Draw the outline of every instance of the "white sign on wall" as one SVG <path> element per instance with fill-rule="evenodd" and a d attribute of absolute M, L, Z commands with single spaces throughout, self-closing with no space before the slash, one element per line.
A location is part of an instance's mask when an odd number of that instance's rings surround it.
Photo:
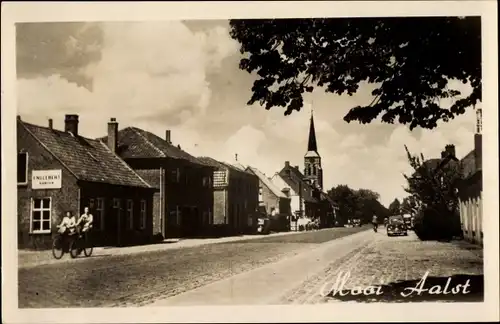
<path fill-rule="evenodd" d="M 59 168 L 59 170 L 32 170 L 32 189 L 60 189 L 62 185 L 62 172 Z"/>

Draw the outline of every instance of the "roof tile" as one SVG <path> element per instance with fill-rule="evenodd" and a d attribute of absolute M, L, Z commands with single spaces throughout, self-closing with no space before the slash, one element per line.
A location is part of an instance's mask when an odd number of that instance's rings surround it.
<path fill-rule="evenodd" d="M 18 127 L 21 125 L 39 141 L 58 159 L 80 180 L 118 185 L 138 187 L 151 187 L 135 172 L 117 155 L 112 152 L 105 144 L 98 140 L 89 139 L 81 136 L 74 136 L 69 133 L 27 123 L 18 120 Z"/>

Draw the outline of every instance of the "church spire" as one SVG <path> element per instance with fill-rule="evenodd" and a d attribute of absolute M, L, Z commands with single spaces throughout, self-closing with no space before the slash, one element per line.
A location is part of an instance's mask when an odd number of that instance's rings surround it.
<path fill-rule="evenodd" d="M 312 109 L 311 111 L 310 126 L 309 135 L 308 146 L 307 150 L 310 152 L 317 152 L 317 146 L 315 130 Z"/>
<path fill-rule="evenodd" d="M 321 165 L 321 158 L 318 152 L 314 122 L 313 113 L 311 109 L 310 127 L 307 152 L 304 157 L 304 175 L 306 180 L 314 187 L 322 190 L 323 186 L 323 171 Z"/>

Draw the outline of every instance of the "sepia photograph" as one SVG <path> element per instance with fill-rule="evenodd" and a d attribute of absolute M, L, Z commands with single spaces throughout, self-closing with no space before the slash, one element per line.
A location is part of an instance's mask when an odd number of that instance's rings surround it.
<path fill-rule="evenodd" d="M 382 14 L 325 16 L 319 11 L 310 16 L 277 16 L 263 10 L 260 16 L 231 15 L 187 18 L 187 8 L 175 19 L 143 19 L 117 14 L 109 18 L 20 20 L 12 23 L 9 48 L 12 82 L 4 73 L 6 47 L 2 39 L 2 97 L 9 81 L 13 105 L 2 102 L 2 130 L 8 122 L 12 133 L 2 132 L 2 163 L 2 178 L 9 175 L 13 184 L 2 181 L 2 200 L 12 206 L 8 212 L 2 206 L 2 241 L 12 248 L 16 295 L 8 294 L 19 310 L 121 309 L 187 306 L 183 312 L 194 312 L 197 306 L 257 306 L 279 306 L 299 311 L 301 306 L 344 307 L 411 305 L 415 307 L 480 307 L 498 299 L 498 291 L 485 288 L 499 283 L 485 273 L 498 273 L 498 225 L 498 175 L 497 127 L 496 72 L 487 84 L 485 71 L 496 71 L 496 46 L 486 47 L 484 9 L 496 7 L 477 0 L 478 11 L 387 16 Z M 366 5 L 352 1 L 351 9 Z M 234 321 L 249 321 L 235 315 Z"/>

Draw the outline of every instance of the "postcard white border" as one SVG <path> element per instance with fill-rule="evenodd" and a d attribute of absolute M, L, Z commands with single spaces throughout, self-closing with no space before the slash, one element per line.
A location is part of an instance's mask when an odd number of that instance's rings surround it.
<path fill-rule="evenodd" d="M 2 320 L 7 323 L 66 323 L 117 322 L 123 323 L 142 322 L 270 322 L 371 321 L 484 321 L 499 320 L 499 269 L 498 230 L 499 226 L 498 191 L 498 86 L 497 1 L 480 0 L 476 1 L 405 1 L 285 2 L 178 2 L 174 3 L 128 2 L 75 3 L 63 2 L 2 3 L 1 81 L 2 87 L 2 165 Z M 200 19 L 317 17 L 422 16 L 461 16 L 478 15 L 482 16 L 483 62 L 483 130 L 484 205 L 485 303 L 456 303 L 362 304 L 345 303 L 330 305 L 285 306 L 197 307 L 86 309 L 49 309 L 37 310 L 17 309 L 17 248 L 15 188 L 14 164 L 9 158 L 15 154 L 15 119 L 16 113 L 15 22 L 66 21 L 123 21 Z"/>

